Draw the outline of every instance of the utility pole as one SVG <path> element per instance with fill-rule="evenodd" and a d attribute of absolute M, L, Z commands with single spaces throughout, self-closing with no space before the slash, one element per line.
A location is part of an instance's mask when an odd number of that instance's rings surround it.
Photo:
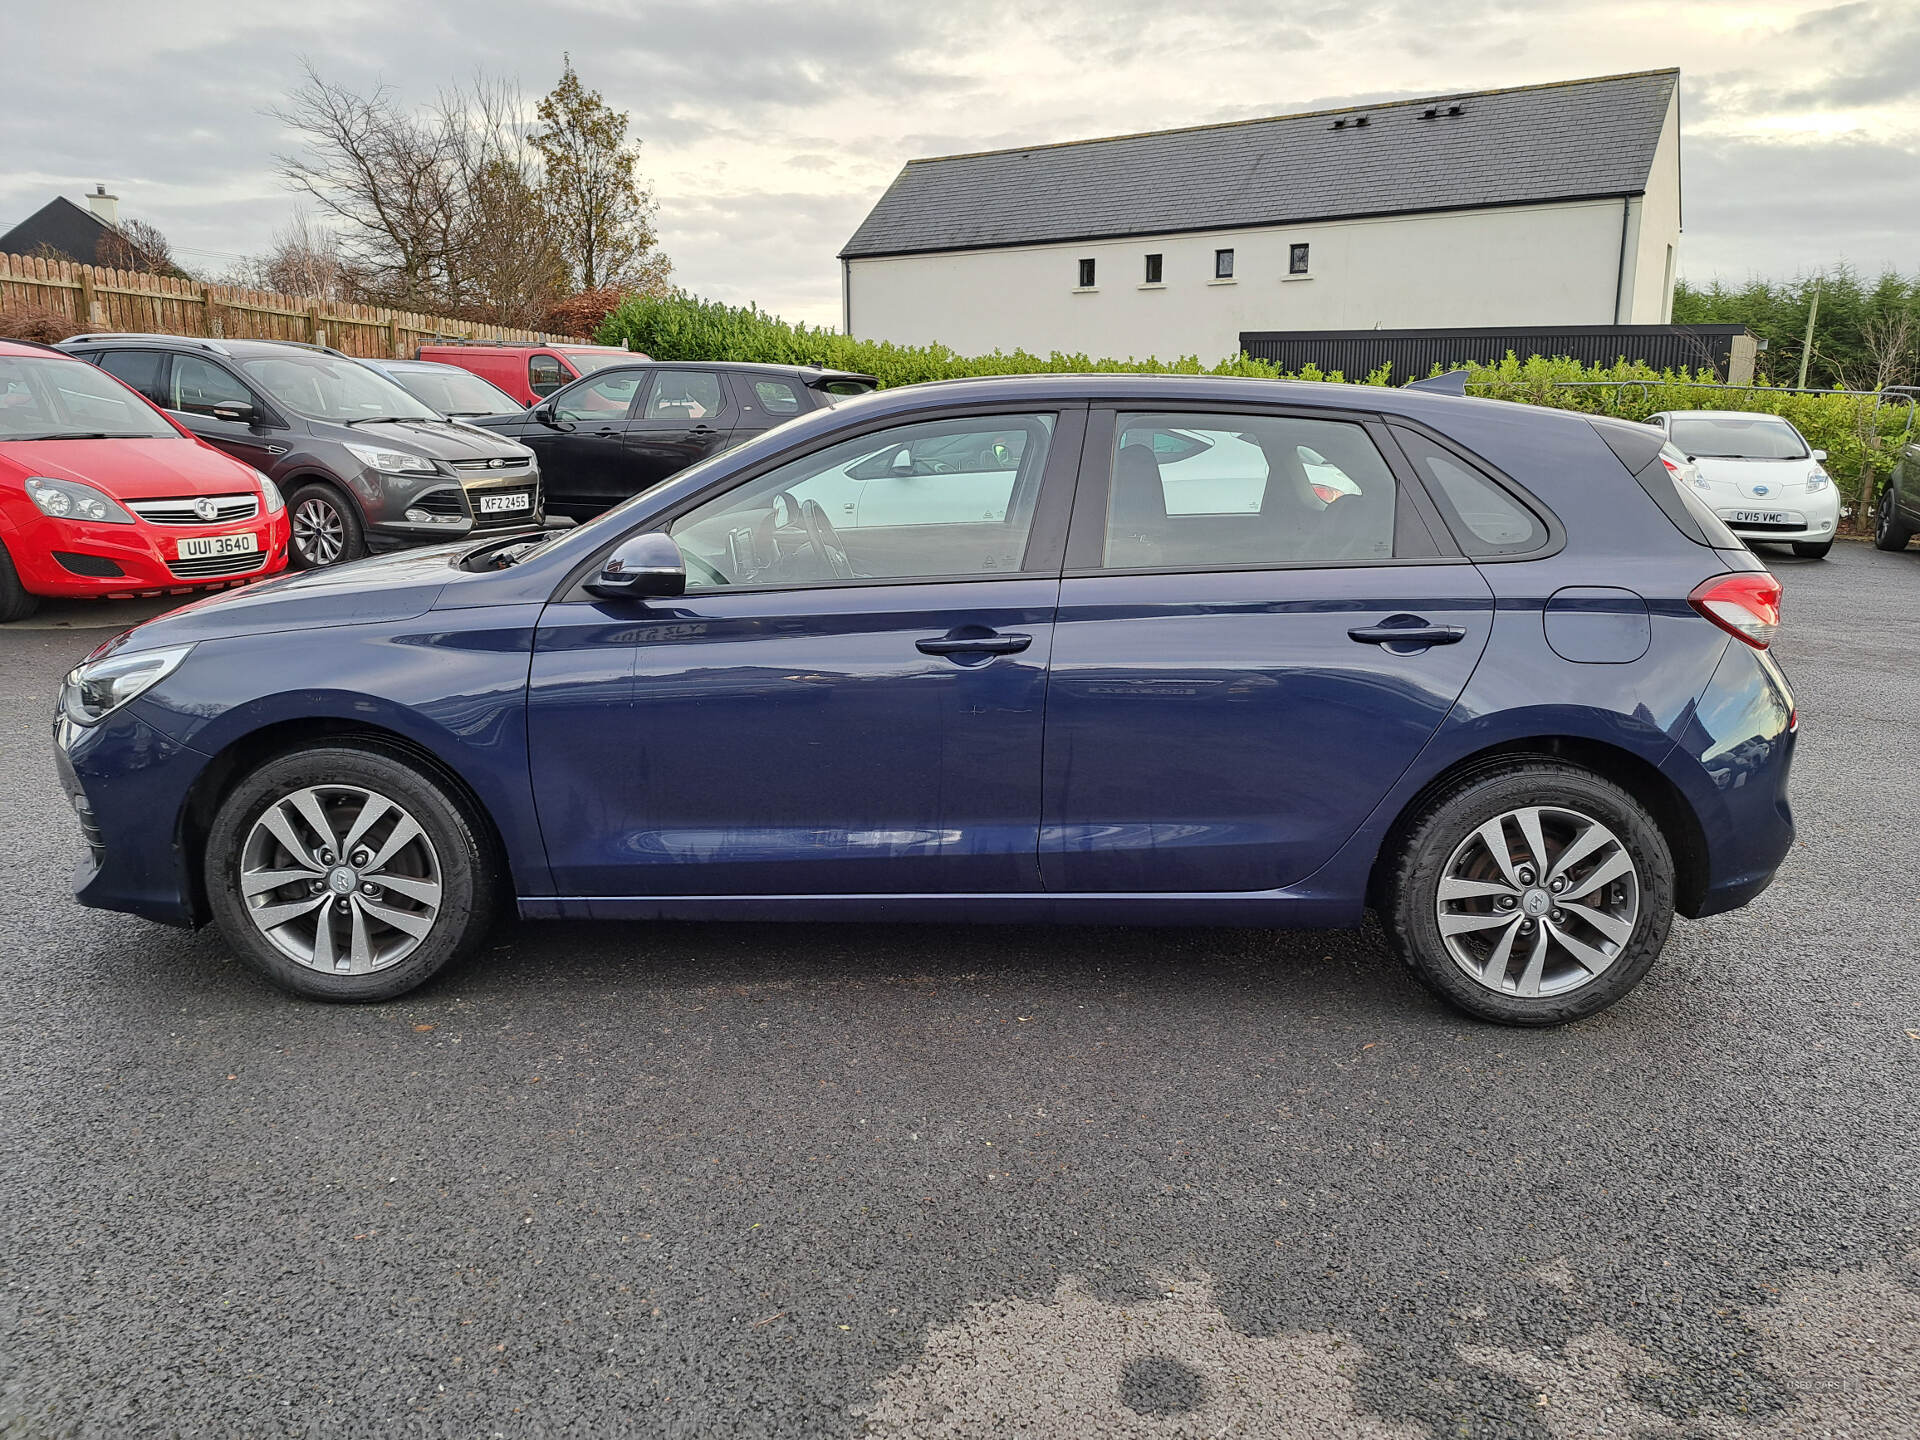
<path fill-rule="evenodd" d="M 1815 281 L 1803 342 L 1803 348 L 1797 384 L 1797 388 L 1806 389 L 1808 368 L 1813 342 L 1815 322 L 1819 301 L 1821 278 L 1817 273 Z"/>

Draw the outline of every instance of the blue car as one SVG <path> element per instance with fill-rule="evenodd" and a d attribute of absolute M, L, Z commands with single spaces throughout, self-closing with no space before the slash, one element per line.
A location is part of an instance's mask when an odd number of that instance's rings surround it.
<path fill-rule="evenodd" d="M 1515 1025 L 1562 1023 L 1611 1005 L 1649 970 L 1677 912 L 1696 918 L 1741 906 L 1765 889 L 1792 841 L 1786 783 L 1797 729 L 1793 694 L 1767 649 L 1779 625 L 1779 584 L 1661 462 L 1659 434 L 1629 423 L 1424 391 L 1184 376 L 1011 376 L 904 387 L 807 414 L 572 529 L 415 550 L 261 584 L 159 617 L 105 644 L 66 679 L 55 725 L 59 767 L 86 840 L 78 900 L 174 924 L 216 923 L 232 948 L 289 991 L 326 1000 L 380 1000 L 409 990 L 475 947 L 504 905 L 527 917 L 968 921 L 1348 927 L 1375 909 L 1397 953 L 1424 984 L 1466 1012 Z"/>

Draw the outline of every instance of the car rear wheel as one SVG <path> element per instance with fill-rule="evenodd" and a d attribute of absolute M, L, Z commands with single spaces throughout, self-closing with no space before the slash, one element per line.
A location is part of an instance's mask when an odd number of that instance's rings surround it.
<path fill-rule="evenodd" d="M 298 487 L 287 501 L 291 529 L 289 558 L 296 569 L 314 569 L 358 559 L 366 554 L 364 534 L 354 507 L 332 486 L 315 482 Z"/>
<path fill-rule="evenodd" d="M 1880 501 L 1876 513 L 1876 527 L 1874 541 L 1877 549 L 1896 553 L 1905 549 L 1914 532 L 1902 525 L 1898 517 L 1895 491 L 1890 483 L 1883 487 Z"/>
<path fill-rule="evenodd" d="M 1794 553 L 1797 557 L 1805 559 L 1824 559 L 1831 551 L 1833 542 L 1829 540 L 1820 542 L 1793 542 L 1792 547 Z"/>
<path fill-rule="evenodd" d="M 239 783 L 220 806 L 208 836 L 205 865 L 208 896 L 217 924 L 230 946 L 280 987 L 328 1001 L 380 1001 L 413 989 L 477 944 L 493 919 L 494 871 L 480 828 L 445 787 L 400 757 L 370 749 L 331 745 L 269 760 Z"/>
<path fill-rule="evenodd" d="M 1396 950 L 1425 986 L 1463 1011 L 1504 1024 L 1536 1026 L 1566 1023 L 1595 1013 L 1624 997 L 1652 966 L 1667 938 L 1673 911 L 1674 869 L 1668 844 L 1647 811 L 1623 789 L 1584 769 L 1551 759 L 1521 759 L 1472 775 L 1432 801 L 1415 821 L 1387 886 L 1385 921 Z"/>
<path fill-rule="evenodd" d="M 39 599 L 25 590 L 4 543 L 0 543 L 0 624 L 27 618 L 38 609 Z"/>

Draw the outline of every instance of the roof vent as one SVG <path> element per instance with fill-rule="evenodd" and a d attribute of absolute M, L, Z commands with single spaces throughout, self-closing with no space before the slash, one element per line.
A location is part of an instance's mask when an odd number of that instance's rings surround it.
<path fill-rule="evenodd" d="M 1448 107 L 1447 114 L 1455 117 L 1460 116 L 1463 112 L 1463 107 L 1456 104 Z"/>
<path fill-rule="evenodd" d="M 1366 127 L 1369 123 L 1369 117 L 1365 116 L 1360 116 L 1354 121 L 1355 127 Z"/>
<path fill-rule="evenodd" d="M 1431 120 L 1436 119 L 1439 113 L 1437 108 L 1428 108 L 1422 112 L 1421 118 L 1425 120 Z"/>
<path fill-rule="evenodd" d="M 1330 128 L 1334 130 L 1341 130 L 1346 127 L 1347 121 L 1343 118 L 1335 120 Z"/>

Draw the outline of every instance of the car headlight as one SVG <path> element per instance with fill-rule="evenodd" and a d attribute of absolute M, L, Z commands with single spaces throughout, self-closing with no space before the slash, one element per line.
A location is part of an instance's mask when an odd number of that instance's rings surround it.
<path fill-rule="evenodd" d="M 277 514 L 284 510 L 285 504 L 284 496 L 274 481 L 262 472 L 255 471 L 256 477 L 262 489 L 265 513 L 269 515 Z"/>
<path fill-rule="evenodd" d="M 81 663 L 64 678 L 60 701 L 61 712 L 69 721 L 82 726 L 92 726 L 116 709 L 140 695 L 178 668 L 195 647 L 191 644 L 163 649 L 127 652 L 113 651 Z"/>
<path fill-rule="evenodd" d="M 42 513 L 53 518 L 97 523 L 134 524 L 133 516 L 116 502 L 95 487 L 80 482 L 39 477 L 27 477 L 25 486 L 28 496 Z"/>
<path fill-rule="evenodd" d="M 1808 476 L 1806 480 L 1806 489 L 1808 493 L 1815 493 L 1826 489 L 1830 484 L 1830 477 L 1822 470 L 1816 468 Z"/>
<path fill-rule="evenodd" d="M 427 457 L 348 442 L 344 446 L 368 468 L 385 473 L 438 473 L 438 466 Z"/>

